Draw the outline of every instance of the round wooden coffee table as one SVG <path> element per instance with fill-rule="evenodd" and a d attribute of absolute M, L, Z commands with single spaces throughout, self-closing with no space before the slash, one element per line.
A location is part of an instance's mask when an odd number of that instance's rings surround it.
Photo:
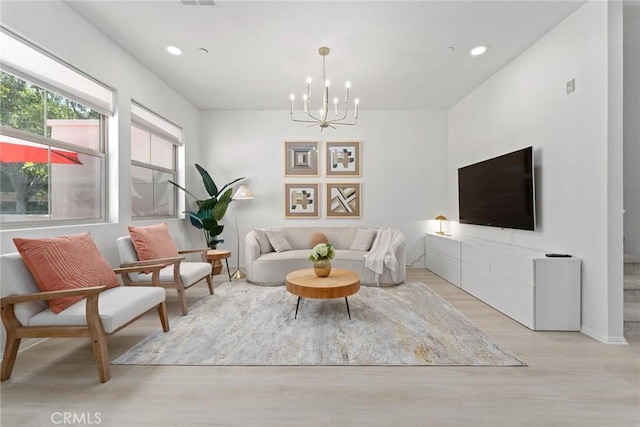
<path fill-rule="evenodd" d="M 298 296 L 294 318 L 297 318 L 297 314 L 301 298 L 325 299 L 340 298 L 344 297 L 345 299 L 349 319 L 351 319 L 347 297 L 356 293 L 360 288 L 360 279 L 357 273 L 345 269 L 333 268 L 329 276 L 325 277 L 319 277 L 315 275 L 313 268 L 298 270 L 289 273 L 286 277 L 286 283 L 287 291 Z"/>

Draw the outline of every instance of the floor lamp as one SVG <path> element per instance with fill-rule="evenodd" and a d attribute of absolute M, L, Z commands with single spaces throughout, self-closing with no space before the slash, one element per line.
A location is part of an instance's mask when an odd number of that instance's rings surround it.
<path fill-rule="evenodd" d="M 246 277 L 245 273 L 241 272 L 239 267 L 240 253 L 240 241 L 238 221 L 237 221 L 235 204 L 233 204 L 234 221 L 236 226 L 237 244 L 237 269 L 232 277 L 236 279 L 241 279 Z M 232 197 L 232 201 L 241 200 L 245 200 L 254 199 L 255 197 L 250 190 L 246 185 L 240 185 L 236 190 Z"/>

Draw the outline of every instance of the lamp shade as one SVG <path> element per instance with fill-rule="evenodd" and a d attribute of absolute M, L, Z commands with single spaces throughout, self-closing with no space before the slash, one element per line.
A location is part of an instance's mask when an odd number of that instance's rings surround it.
<path fill-rule="evenodd" d="M 447 217 L 441 214 L 439 215 L 434 219 L 437 220 L 441 220 L 439 221 L 446 220 L 447 220 Z"/>
<path fill-rule="evenodd" d="M 236 190 L 232 197 L 233 200 L 235 200 L 254 199 L 255 197 L 249 188 L 245 185 L 240 185 Z"/>

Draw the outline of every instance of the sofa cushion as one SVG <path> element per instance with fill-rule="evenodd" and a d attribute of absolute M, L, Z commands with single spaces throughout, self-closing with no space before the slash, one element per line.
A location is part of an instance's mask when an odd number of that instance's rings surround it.
<path fill-rule="evenodd" d="M 320 232 L 314 232 L 311 236 L 309 242 L 309 248 L 314 248 L 317 244 L 324 243 L 329 243 L 327 236 L 324 233 Z"/>
<path fill-rule="evenodd" d="M 351 245 L 350 249 L 360 251 L 369 251 L 375 238 L 377 234 L 377 230 L 368 228 L 369 229 L 358 228 L 354 239 Z"/>
<path fill-rule="evenodd" d="M 106 286 L 110 288 L 119 286 L 118 279 L 111 266 L 101 254 L 89 233 L 38 239 L 14 238 L 13 240 L 25 264 L 31 273 L 41 291 L 49 291 L 75 289 L 96 286 Z M 54 313 L 58 313 L 82 299 L 83 296 L 49 299 L 49 306 Z"/>
<path fill-rule="evenodd" d="M 140 261 L 146 261 L 161 258 L 170 258 L 179 256 L 178 250 L 169 234 L 167 222 L 149 226 L 129 226 L 128 229 L 134 247 Z"/>
<path fill-rule="evenodd" d="M 282 230 L 267 230 L 266 233 L 269 241 L 275 250 L 277 252 L 281 252 L 293 250 L 291 246 L 287 240 Z"/>
<path fill-rule="evenodd" d="M 272 252 L 275 251 L 269 240 L 265 230 L 254 229 L 254 232 L 259 245 L 261 254 Z"/>

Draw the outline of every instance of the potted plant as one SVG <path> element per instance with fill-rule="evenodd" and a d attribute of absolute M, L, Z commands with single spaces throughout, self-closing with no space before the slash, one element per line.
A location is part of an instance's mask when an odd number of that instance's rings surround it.
<path fill-rule="evenodd" d="M 330 243 L 320 243 L 313 247 L 312 252 L 309 257 L 309 261 L 313 262 L 313 266 L 315 274 L 319 277 L 325 277 L 329 276 L 331 269 L 331 260 L 335 255 L 335 251 L 333 245 Z"/>
<path fill-rule="evenodd" d="M 169 180 L 169 182 L 196 200 L 198 211 L 185 211 L 192 225 L 197 228 L 203 230 L 207 246 L 212 249 L 216 248 L 218 243 L 222 243 L 225 240 L 217 239 L 224 229 L 224 225 L 218 223 L 223 217 L 226 212 L 232 197 L 232 190 L 231 185 L 245 178 L 244 177 L 238 178 L 228 183 L 219 189 L 207 171 L 197 163 L 195 166 L 202 178 L 204 186 L 210 197 L 207 199 L 199 199 L 192 193 L 183 187 L 174 182 Z"/>

